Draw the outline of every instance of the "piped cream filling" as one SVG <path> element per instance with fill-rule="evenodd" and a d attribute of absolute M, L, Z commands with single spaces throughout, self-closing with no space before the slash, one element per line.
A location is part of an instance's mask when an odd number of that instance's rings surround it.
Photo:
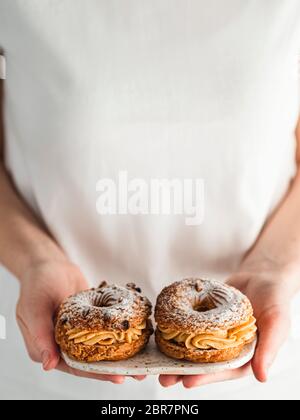
<path fill-rule="evenodd" d="M 212 333 L 189 334 L 181 331 L 176 331 L 169 329 L 165 329 L 159 326 L 158 327 L 163 339 L 167 341 L 174 341 L 179 344 L 184 344 L 187 349 L 192 349 L 208 350 L 212 349 L 219 350 L 225 350 L 231 348 L 237 347 L 248 342 L 252 341 L 255 337 L 257 329 L 256 324 L 256 320 L 252 315 L 247 322 L 233 329 L 227 330 L 222 330 Z"/>
<path fill-rule="evenodd" d="M 126 343 L 130 344 L 135 341 L 139 339 L 142 334 L 147 327 L 147 323 L 146 321 L 136 327 L 128 329 L 127 331 L 104 331 L 94 332 L 86 330 L 72 329 L 66 332 L 67 337 L 68 335 L 68 340 L 72 341 L 76 344 L 82 344 L 90 346 L 97 345 L 108 346 L 116 344 L 122 344 Z"/>

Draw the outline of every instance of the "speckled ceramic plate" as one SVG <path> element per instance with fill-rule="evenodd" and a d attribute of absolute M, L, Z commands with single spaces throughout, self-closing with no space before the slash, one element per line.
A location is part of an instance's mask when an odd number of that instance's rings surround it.
<path fill-rule="evenodd" d="M 200 364 L 176 360 L 169 358 L 160 352 L 156 347 L 153 337 L 146 349 L 134 357 L 128 360 L 113 362 L 103 361 L 105 362 L 88 363 L 78 362 L 71 359 L 65 354 L 62 354 L 62 357 L 69 366 L 75 369 L 91 373 L 99 374 L 132 376 L 135 375 L 157 375 L 161 374 L 172 375 L 193 375 L 217 373 L 221 371 L 240 368 L 249 362 L 253 357 L 256 346 L 256 342 L 246 346 L 240 357 L 229 362 L 205 364 Z"/>

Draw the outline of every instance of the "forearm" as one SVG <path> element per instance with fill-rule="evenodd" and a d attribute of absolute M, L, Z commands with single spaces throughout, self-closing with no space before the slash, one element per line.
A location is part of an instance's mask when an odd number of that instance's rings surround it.
<path fill-rule="evenodd" d="M 284 273 L 290 273 L 289 279 L 293 283 L 292 286 L 294 292 L 300 289 L 300 197 L 300 171 L 299 171 L 287 196 L 265 227 L 253 249 L 250 251 L 242 265 L 243 267 L 258 266 L 263 269 L 270 264 L 275 268 Z"/>
<path fill-rule="evenodd" d="M 1 199 L 0 204 L 0 262 L 5 266 L 20 279 L 30 265 L 51 259 L 55 259 L 60 260 L 65 258 L 63 252 L 38 221 L 30 210 L 15 191 L 2 163 L 0 163 L 0 195 Z"/>
<path fill-rule="evenodd" d="M 0 262 L 18 278 L 22 279 L 24 273 L 32 264 L 42 262 L 49 259 L 60 260 L 65 258 L 64 253 L 46 231 L 23 201 L 16 191 L 4 166 L 3 160 L 4 138 L 3 115 L 3 81 L 0 81 Z"/>

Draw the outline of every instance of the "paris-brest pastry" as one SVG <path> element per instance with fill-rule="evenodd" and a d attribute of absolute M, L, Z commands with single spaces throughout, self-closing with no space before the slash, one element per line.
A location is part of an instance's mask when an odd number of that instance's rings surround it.
<path fill-rule="evenodd" d="M 165 288 L 158 297 L 155 312 L 155 319 L 157 324 L 156 341 L 159 349 L 169 357 L 203 363 L 211 363 L 229 361 L 238 357 L 246 345 L 256 340 L 256 321 L 253 315 L 253 308 L 248 298 L 239 291 L 218 281 L 205 279 L 186 279 L 175 283 Z"/>
<path fill-rule="evenodd" d="M 128 359 L 142 350 L 146 345 L 153 331 L 151 322 L 149 318 L 151 314 L 151 305 L 148 299 L 141 294 L 141 290 L 134 284 L 130 283 L 125 287 L 114 285 L 109 285 L 104 281 L 98 288 L 84 291 L 65 300 L 60 306 L 56 320 L 55 331 L 55 338 L 62 351 L 72 358 L 79 361 L 92 362 L 106 360 L 110 361 Z"/>

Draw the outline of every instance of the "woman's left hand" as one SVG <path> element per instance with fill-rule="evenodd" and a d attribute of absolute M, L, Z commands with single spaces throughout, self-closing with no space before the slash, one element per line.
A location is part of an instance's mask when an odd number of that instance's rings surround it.
<path fill-rule="evenodd" d="M 218 382 L 222 382 L 241 378 L 249 375 L 253 372 L 258 381 L 266 382 L 268 378 L 268 373 L 281 347 L 285 341 L 289 333 L 290 327 L 290 307 L 291 301 L 296 292 L 296 285 L 298 281 L 298 275 L 292 269 L 282 270 L 274 264 L 264 263 L 253 263 L 243 264 L 240 271 L 232 276 L 227 283 L 237 288 L 247 295 L 253 305 L 259 332 L 259 337 L 256 352 L 252 362 L 242 368 L 211 375 L 185 376 L 168 376 L 164 375 L 160 376 L 160 382 L 162 386 L 169 387 L 181 381 L 186 388 L 191 388 Z"/>

